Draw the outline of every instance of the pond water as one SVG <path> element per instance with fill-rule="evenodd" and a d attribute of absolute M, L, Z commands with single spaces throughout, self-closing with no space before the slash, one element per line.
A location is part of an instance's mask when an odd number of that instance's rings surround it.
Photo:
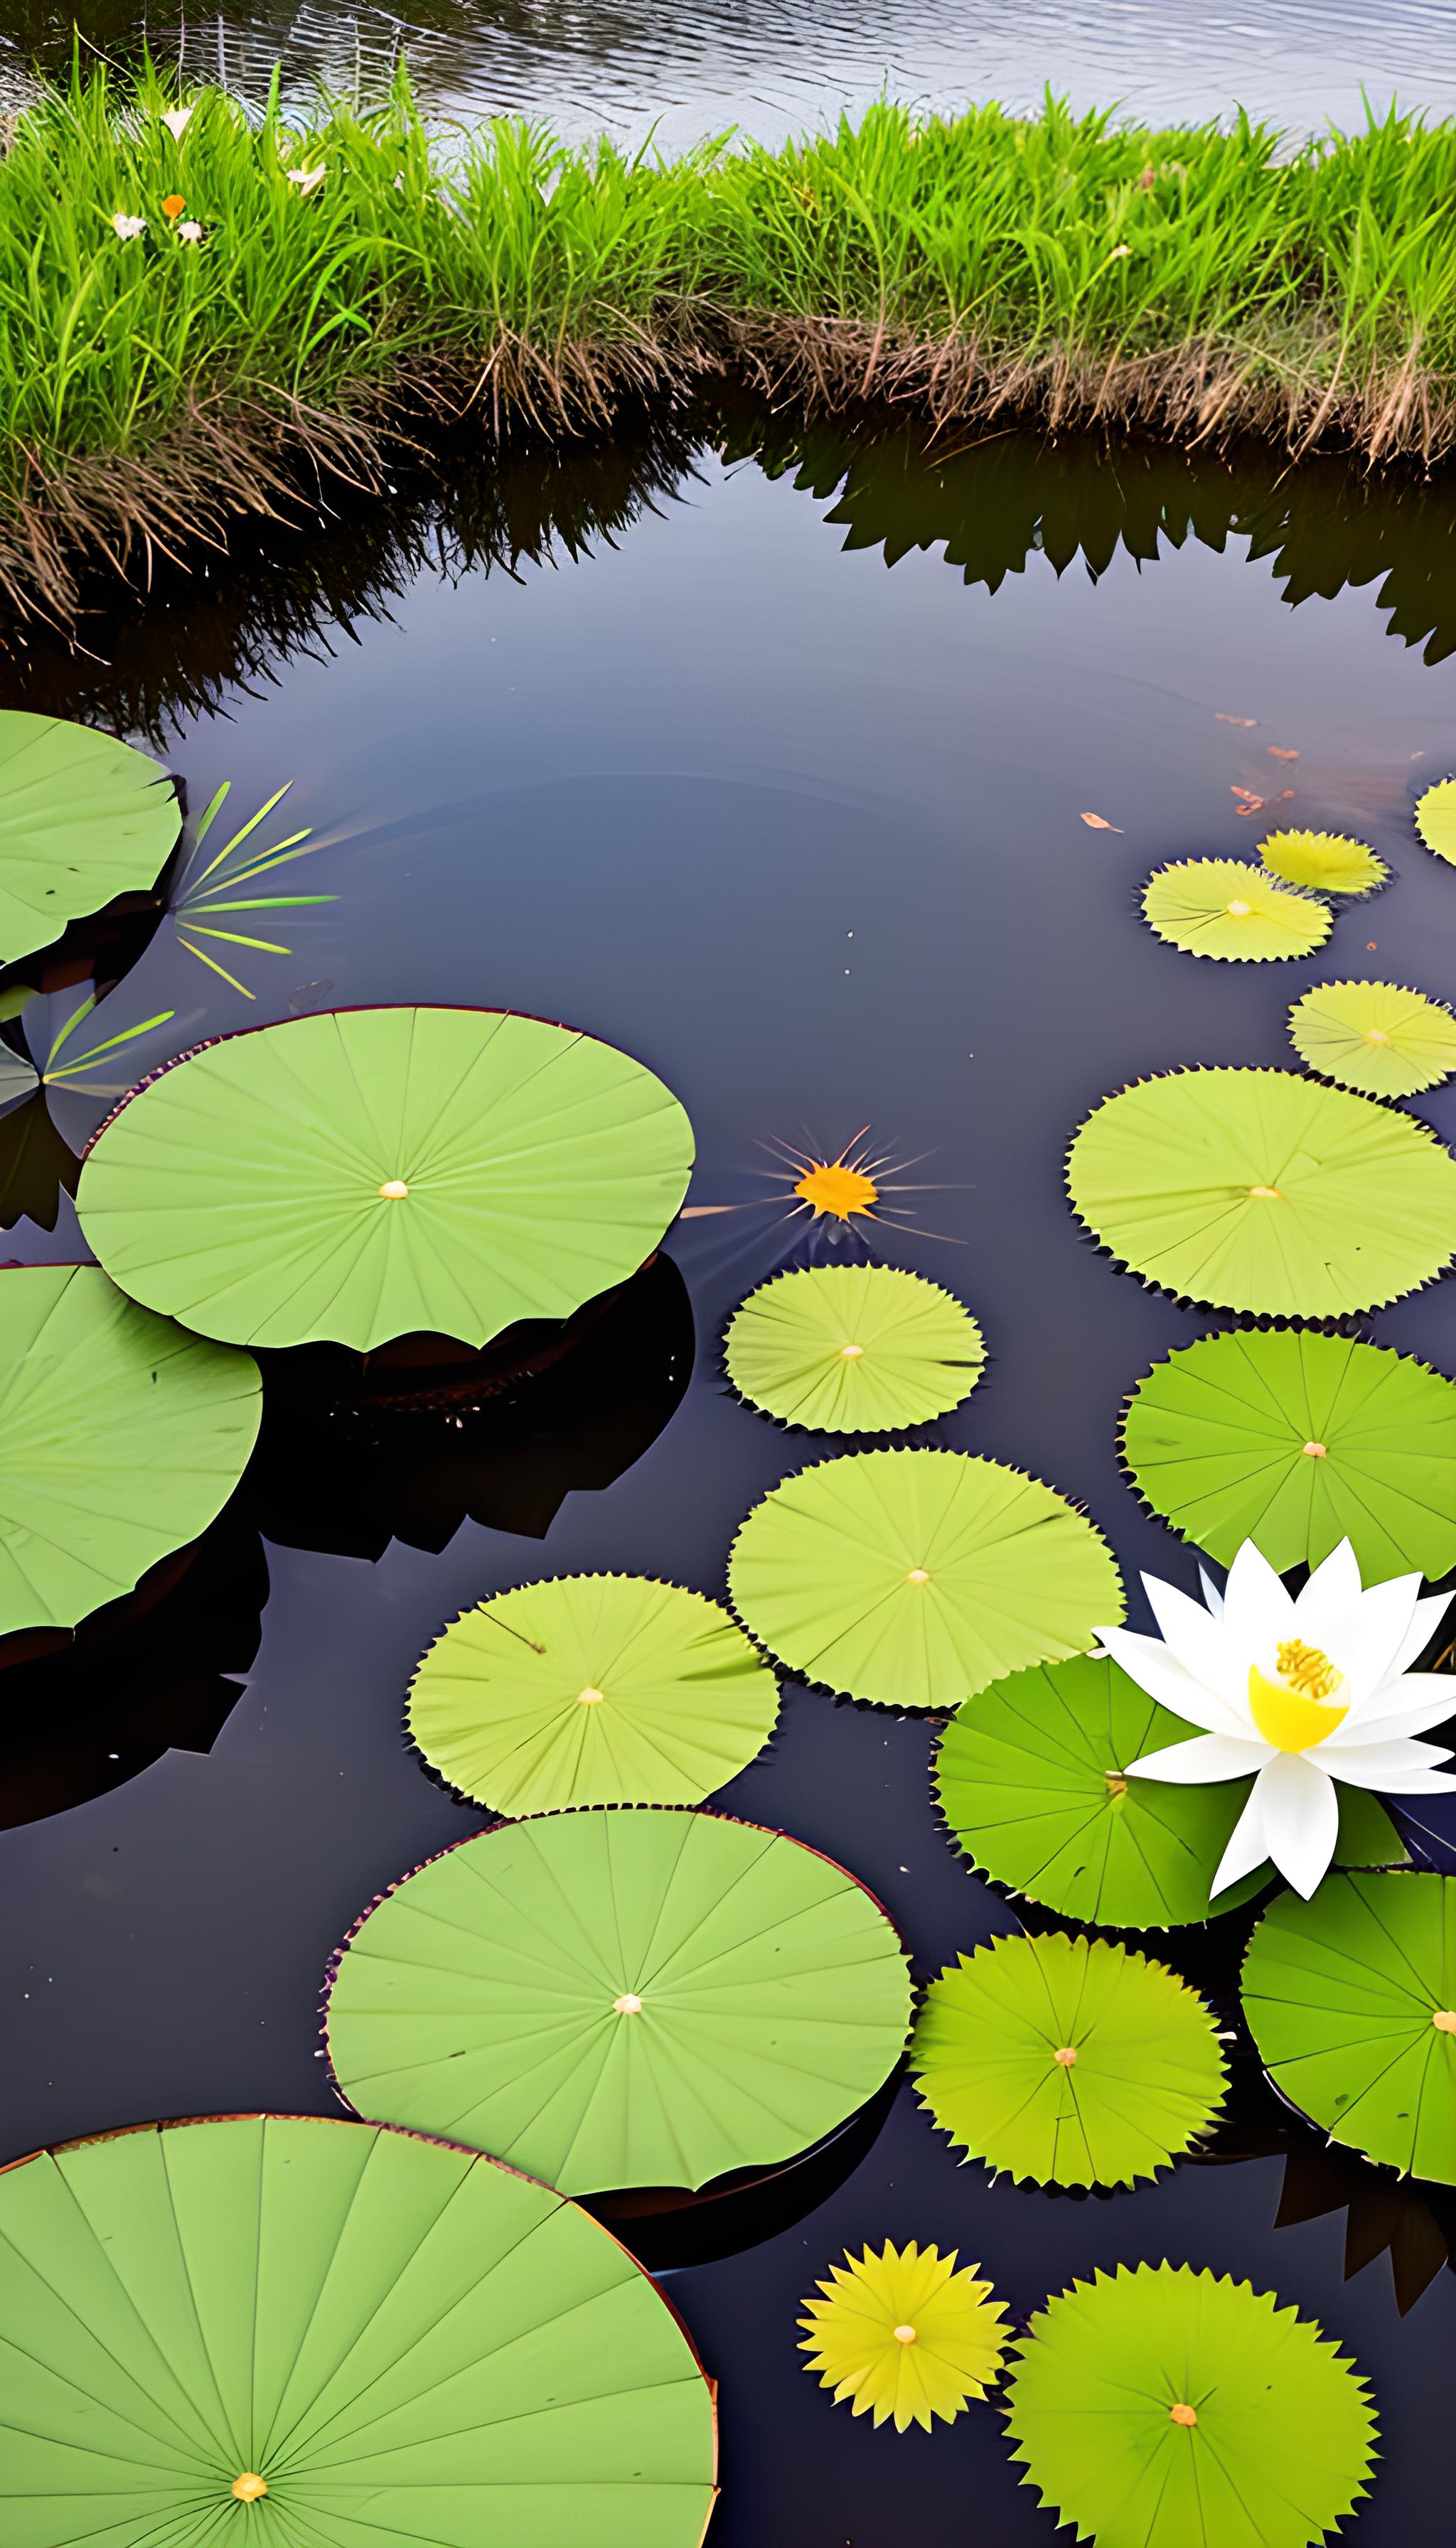
<path fill-rule="evenodd" d="M 618 0 L 423 0 L 400 11 L 319 0 L 238 0 L 223 10 L 172 0 L 81 0 L 74 13 L 91 43 L 118 52 L 145 32 L 158 53 L 180 56 L 190 73 L 260 95 L 276 61 L 295 95 L 318 80 L 348 92 L 377 92 L 403 52 L 424 100 L 442 116 L 524 111 L 576 136 L 603 131 L 635 143 L 650 132 L 675 148 L 733 125 L 768 141 L 847 108 L 859 112 L 881 92 L 950 112 L 975 97 L 1035 108 L 1046 83 L 1084 109 L 1122 103 L 1131 115 L 1168 121 L 1226 115 L 1232 100 L 1282 129 L 1362 121 L 1362 88 L 1373 104 L 1456 111 L 1456 19 L 1444 0 L 683 0 L 677 8 L 631 9 Z M 46 0 L 11 0 L 0 29 L 0 73 L 8 30 L 15 70 L 32 50 L 68 59 L 70 12 Z"/>
<path fill-rule="evenodd" d="M 271 545 L 86 632 L 86 656 L 42 653 L 2 695 L 148 733 L 199 806 L 225 777 L 243 811 L 290 779 L 290 826 L 318 827 L 308 885 L 338 898 L 273 930 L 292 952 L 235 958 L 253 1001 L 209 974 L 165 923 L 102 1011 L 110 1032 L 174 1009 L 131 1053 L 136 1071 L 203 1035 L 344 1002 L 497 1003 L 568 1020 L 640 1055 L 682 1097 L 697 1131 L 692 1205 L 743 1207 L 679 1225 L 651 1301 L 574 1388 L 522 1405 L 506 1454 L 440 1453 L 366 1481 L 291 1447 L 210 1549 L 207 1600 L 162 1602 L 115 1660 L 31 1671 L 9 1742 L 34 1804 L 123 1783 L 0 1835 L 0 1999 L 5 2019 L 4 2152 L 153 2116 L 257 2108 L 333 2112 L 318 2046 L 318 1988 L 330 1950 L 380 1887 L 481 1821 L 430 1783 L 401 1741 L 402 1694 L 418 1653 L 464 1602 L 542 1572 L 628 1569 L 721 1592 L 728 1540 L 751 1502 L 822 1446 L 780 1432 L 727 1395 L 716 1357 L 724 1316 L 796 1237 L 762 1197 L 767 1141 L 842 1146 L 862 1126 L 904 1160 L 910 1221 L 886 1250 L 961 1294 L 984 1324 L 992 1363 L 966 1407 L 925 1436 L 1017 1462 L 1088 1504 L 1122 1561 L 1194 1587 L 1193 1556 L 1138 1507 L 1114 1456 L 1119 1404 L 1155 1355 L 1215 1324 L 1123 1277 L 1078 1233 L 1060 1185 L 1067 1137 L 1104 1091 L 1178 1062 L 1286 1062 L 1289 1001 L 1331 970 L 1449 991 L 1453 879 L 1414 843 L 1411 794 L 1449 765 L 1456 703 L 1456 504 L 1442 489 L 1005 435 L 951 458 L 901 434 L 858 441 L 741 412 L 454 480 L 450 500 L 402 485 L 397 513 Z M 668 2265 L 664 2280 L 723 2389 L 724 2470 L 716 2548 L 899 2548 L 908 2533 L 1035 2548 L 1054 2527 L 1010 2468 L 990 2410 L 901 2440 L 834 2409 L 797 2367 L 795 2305 L 850 2242 L 934 2238 L 982 2263 L 1019 2318 L 1079 2272 L 1144 2257 L 1205 2262 L 1296 2303 L 1346 2343 L 1378 2390 L 1385 2460 L 1352 2532 L 1368 2548 L 1409 2548 L 1447 2501 L 1446 2402 L 1456 2310 L 1442 2200 L 1332 2154 L 1268 2097 L 1241 2051 L 1231 2118 L 1205 2160 L 1140 2191 L 1085 2201 L 1017 2189 L 960 2166 L 903 2086 L 881 2129 L 695 2236 L 730 2252 Z M 886 1902 L 923 1976 L 1017 1917 L 951 1850 L 931 1810 L 927 1724 L 789 1688 L 775 1743 L 719 1800 L 841 1859 Z M 1263 827 L 1237 807 L 1264 794 L 1290 819 L 1358 831 L 1392 863 L 1396 880 L 1309 964 L 1198 965 L 1154 941 L 1135 908 L 1140 878 L 1168 855 L 1247 852 Z M 1449 1286 L 1432 1287 L 1373 1322 L 1380 1339 L 1452 1367 Z M 25 1260 L 77 1253 L 75 1219 L 52 1179 L 3 1245 Z M 1228 2011 L 1244 1921 L 1168 1944 Z M 76 1144 L 106 1106 L 57 1099 L 58 1129 Z M 1456 1138 L 1456 1098 L 1441 1091 L 1418 1111 Z"/>

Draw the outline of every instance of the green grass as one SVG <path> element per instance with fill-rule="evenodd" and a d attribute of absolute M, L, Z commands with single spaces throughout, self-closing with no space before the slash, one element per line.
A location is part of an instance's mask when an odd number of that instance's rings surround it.
<path fill-rule="evenodd" d="M 1152 132 L 1048 105 L 1033 122 L 987 107 L 939 123 L 887 104 L 831 135 L 776 150 L 731 146 L 671 162 L 564 147 L 539 129 L 511 123 L 430 136 L 403 86 L 377 115 L 324 106 L 309 131 L 205 90 L 179 142 L 159 120 L 176 97 L 153 73 L 119 85 L 96 67 L 22 116 L 0 167 L 0 579 L 19 607 L 71 608 L 76 558 L 100 551 L 136 569 L 150 548 L 221 536 L 229 512 L 294 501 L 302 466 L 377 482 L 389 455 L 385 427 L 463 410 L 555 432 L 604 420 L 623 392 L 668 399 L 699 368 L 725 364 L 832 408 L 898 399 L 942 421 L 1000 410 L 1138 425 L 1186 442 L 1254 430 L 1288 451 L 1324 441 L 1377 459 L 1444 457 L 1456 437 L 1456 133 L 1397 117 L 1294 149 L 1252 124 Z M 190 245 L 161 206 L 175 192 L 204 236 Z M 145 220 L 141 237 L 116 236 L 114 214 Z M 305 192 L 289 172 L 320 165 L 322 183 Z"/>

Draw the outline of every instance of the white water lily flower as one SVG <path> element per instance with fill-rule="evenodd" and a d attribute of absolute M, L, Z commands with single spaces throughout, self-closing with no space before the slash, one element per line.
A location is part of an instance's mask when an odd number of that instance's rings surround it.
<path fill-rule="evenodd" d="M 118 212 L 111 217 L 111 226 L 119 238 L 126 240 L 137 238 L 145 232 L 147 226 L 145 218 Z"/>
<path fill-rule="evenodd" d="M 195 107 L 190 106 L 171 110 L 162 114 L 160 121 L 172 135 L 175 139 L 180 142 L 195 112 Z"/>
<path fill-rule="evenodd" d="M 308 195 L 323 182 L 326 172 L 325 164 L 320 164 L 315 168 L 302 167 L 288 171 L 288 182 L 299 188 L 301 194 Z"/>
<path fill-rule="evenodd" d="M 1205 1579 L 1208 1608 L 1155 1578 L 1142 1578 L 1162 1641 L 1110 1626 L 1096 1632 L 1117 1663 L 1164 1707 L 1204 1731 L 1124 1765 L 1131 1774 L 1176 1783 L 1218 1782 L 1255 1774 L 1253 1787 L 1210 1888 L 1216 1895 L 1268 1861 L 1308 1899 L 1330 1865 L 1339 1825 L 1336 1782 L 1397 1794 L 1456 1791 L 1456 1777 L 1436 1768 L 1451 1752 L 1410 1739 L 1456 1713 L 1456 1680 L 1404 1669 L 1425 1647 L 1453 1596 L 1418 1597 L 1421 1576 L 1411 1575 L 1364 1589 L 1351 1546 L 1342 1541 L 1294 1597 L 1252 1542 L 1243 1543 L 1229 1571 L 1222 1606 Z"/>

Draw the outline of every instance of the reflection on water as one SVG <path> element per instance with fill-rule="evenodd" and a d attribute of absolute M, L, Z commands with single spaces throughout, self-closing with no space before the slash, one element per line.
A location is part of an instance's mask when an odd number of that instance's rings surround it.
<path fill-rule="evenodd" d="M 222 10 L 163 0 L 143 11 L 136 0 L 80 0 L 75 13 L 93 44 L 121 50 L 145 21 L 154 49 L 180 57 L 189 73 L 261 96 L 278 61 L 294 94 L 319 81 L 351 95 L 378 92 L 403 54 L 425 101 L 440 115 L 528 112 L 577 135 L 605 130 L 634 141 L 651 132 L 673 148 L 733 126 L 770 140 L 889 92 L 945 112 L 986 96 L 1031 109 L 1048 82 L 1083 107 L 1122 105 L 1141 119 L 1174 120 L 1225 115 L 1234 101 L 1280 128 L 1362 121 L 1362 83 L 1374 103 L 1456 111 L 1456 20 L 1444 0 L 682 0 L 673 8 L 632 9 L 621 0 L 415 0 L 398 12 L 333 0 L 236 0 Z M 13 0 L 9 23 L 15 57 L 69 55 L 68 11 L 47 0 Z"/>

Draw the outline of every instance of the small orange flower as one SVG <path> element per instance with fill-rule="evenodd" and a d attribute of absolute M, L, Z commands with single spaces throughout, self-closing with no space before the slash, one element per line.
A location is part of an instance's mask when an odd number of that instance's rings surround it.
<path fill-rule="evenodd" d="M 177 194 L 170 194 L 162 200 L 161 210 L 170 219 L 176 219 L 185 209 L 185 199 Z"/>

